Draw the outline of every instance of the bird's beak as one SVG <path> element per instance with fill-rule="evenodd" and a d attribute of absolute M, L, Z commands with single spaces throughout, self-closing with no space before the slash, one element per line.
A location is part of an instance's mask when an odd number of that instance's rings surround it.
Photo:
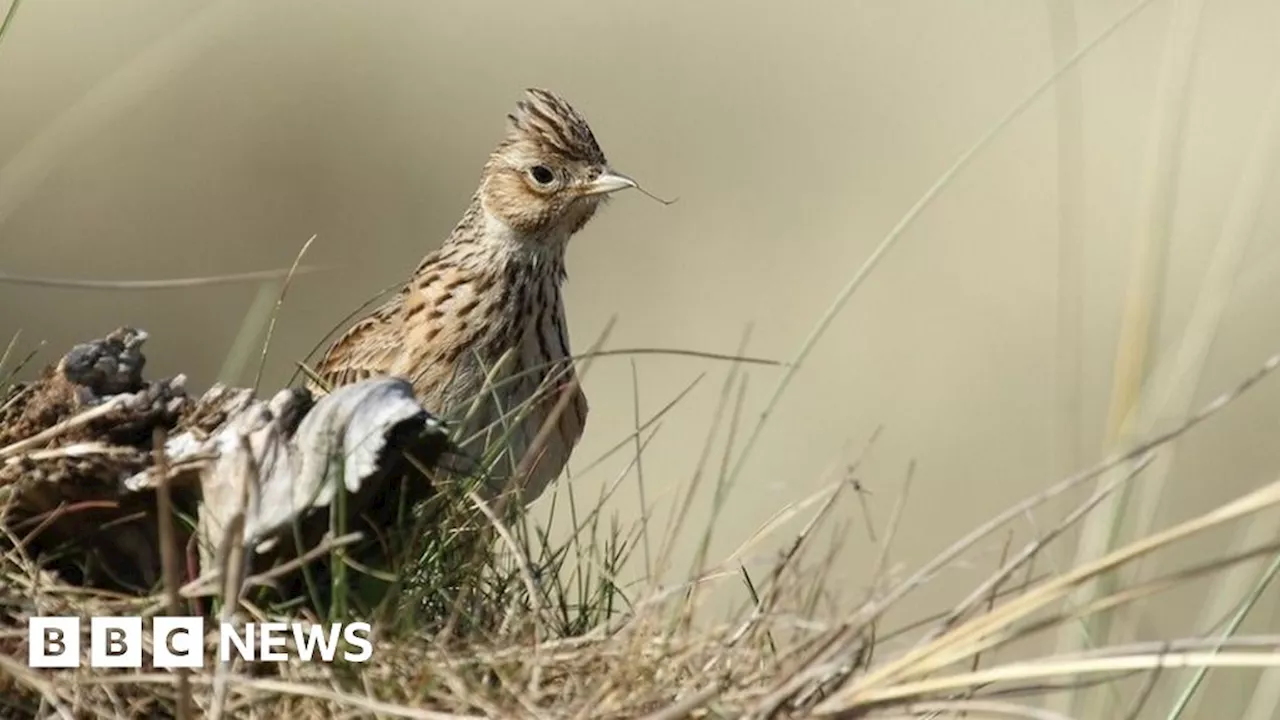
<path fill-rule="evenodd" d="M 607 168 L 602 174 L 583 187 L 582 195 L 600 195 L 637 187 L 637 183 L 630 178 Z"/>

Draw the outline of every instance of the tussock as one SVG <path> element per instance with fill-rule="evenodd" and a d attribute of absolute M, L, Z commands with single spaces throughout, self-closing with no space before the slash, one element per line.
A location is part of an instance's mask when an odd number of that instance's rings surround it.
<path fill-rule="evenodd" d="M 1145 469 L 1170 441 L 1205 421 L 1280 366 L 1280 355 L 1181 424 L 1048 488 L 991 519 L 900 580 L 877 578 L 876 593 L 844 614 L 818 615 L 813 598 L 822 593 L 830 563 L 809 539 L 847 503 L 845 484 L 835 485 L 788 511 L 811 518 L 768 574 L 752 578 L 735 560 L 707 563 L 699 575 L 672 587 L 619 588 L 612 580 L 643 532 L 600 522 L 599 513 L 584 513 L 577 535 L 559 546 L 526 518 L 496 513 L 474 494 L 463 493 L 474 512 L 457 514 L 471 523 L 466 561 L 434 564 L 427 552 L 413 569 L 418 582 L 395 593 L 394 615 L 368 615 L 354 602 L 296 608 L 256 604 L 244 588 L 272 581 L 278 570 L 256 568 L 245 578 L 222 565 L 220 576 L 182 584 L 172 571 L 146 592 L 90 589 L 65 569 L 43 567 L 31 557 L 38 528 L 16 528 L 12 511 L 22 500 L 21 469 L 38 458 L 73 452 L 106 464 L 121 456 L 136 464 L 139 434 L 112 435 L 102 409 L 59 406 L 69 412 L 0 447 L 7 483 L 0 491 L 6 515 L 0 561 L 0 693 L 7 717 L 99 717 L 205 715 L 213 717 L 537 717 L 592 718 L 949 716 L 1059 718 L 1039 708 L 1039 697 L 1070 677 L 1092 684 L 1183 667 L 1280 667 L 1280 638 L 1272 636 L 1191 637 L 1094 649 L 1083 653 L 1002 662 L 996 650 L 1233 567 L 1280 551 L 1274 541 L 1125 587 L 1078 607 L 1069 603 L 1075 591 L 1106 573 L 1207 531 L 1280 504 L 1280 479 L 1197 517 L 1155 532 L 1056 576 L 1022 577 L 1045 547 Z M 201 597 L 221 618 L 373 619 L 378 637 L 369 663 L 215 664 L 188 675 L 148 668 L 137 671 L 87 669 L 54 671 L 26 668 L 25 618 L 33 615 L 163 614 Z M 885 614 L 1007 523 L 1053 498 L 1078 490 L 1100 477 L 1111 478 L 1039 539 L 1009 551 L 999 568 L 946 613 L 901 627 L 886 626 Z M 752 601 L 730 622 L 692 621 L 709 584 L 745 581 Z M 305 561 L 332 560 L 340 545 L 332 532 Z M 160 514 L 155 533 L 173 533 Z M 440 538 L 456 536 L 455 517 Z M 458 553 L 437 548 L 437 559 Z M 175 388 L 169 380 L 149 387 Z"/>

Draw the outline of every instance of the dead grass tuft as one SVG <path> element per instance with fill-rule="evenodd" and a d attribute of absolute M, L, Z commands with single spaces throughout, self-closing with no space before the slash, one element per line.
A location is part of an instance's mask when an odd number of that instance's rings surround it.
<path fill-rule="evenodd" d="M 820 615 L 814 598 L 826 591 L 832 555 L 813 545 L 814 530 L 857 506 L 843 481 L 784 511 L 750 542 L 788 526 L 781 520 L 802 514 L 811 517 L 767 575 L 753 578 L 741 565 L 747 546 L 674 586 L 621 587 L 615 578 L 645 532 L 603 520 L 600 504 L 576 517 L 571 538 L 559 541 L 521 514 L 500 514 L 470 493 L 471 533 L 439 533 L 438 538 L 468 537 L 467 562 L 450 561 L 450 582 L 429 578 L 405 595 L 419 602 L 375 619 L 375 653 L 368 663 L 216 664 L 216 639 L 209 633 L 209 666 L 185 675 L 163 670 L 32 670 L 26 666 L 25 620 L 34 615 L 159 615 L 197 595 L 211 595 L 222 619 L 321 621 L 311 611 L 222 601 L 245 596 L 233 584 L 193 583 L 179 589 L 173 573 L 151 593 L 113 593 L 76 586 L 33 560 L 26 537 L 5 524 L 0 549 L 0 700 L 11 717 L 179 716 L 194 712 L 215 717 L 590 717 L 594 718 L 944 716 L 1056 717 L 1037 708 L 1040 697 L 1071 677 L 1093 685 L 1182 667 L 1275 667 L 1280 665 L 1280 639 L 1271 636 L 1187 637 L 1011 661 L 992 660 L 999 650 L 1250 561 L 1280 555 L 1280 542 L 1271 541 L 1124 587 L 1081 606 L 1071 605 L 1076 590 L 1104 573 L 1280 503 L 1280 480 L 1052 577 L 1022 578 L 1048 545 L 1145 470 L 1166 444 L 1209 418 L 1280 366 L 1278 355 L 1240 384 L 1173 428 L 1051 486 L 991 519 L 902 579 L 875 578 L 875 593 L 847 612 Z M 999 567 L 948 612 L 900 627 L 885 626 L 886 613 L 999 530 L 1050 499 L 1112 477 L 1038 539 L 1007 551 Z M 745 583 L 752 601 L 725 623 L 692 622 L 709 586 L 727 581 Z M 11 468 L 46 450 L 55 435 L 45 428 L 7 446 L 0 461 Z M 440 557 L 458 557 L 456 548 L 436 547 Z M 89 426 L 73 417 L 60 424 L 73 429 Z M 353 605 L 338 620 L 362 617 Z"/>

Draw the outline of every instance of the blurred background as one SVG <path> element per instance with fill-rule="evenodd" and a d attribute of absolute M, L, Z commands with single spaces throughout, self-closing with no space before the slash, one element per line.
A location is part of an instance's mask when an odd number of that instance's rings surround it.
<path fill-rule="evenodd" d="M 329 330 L 381 288 L 401 281 L 453 228 L 522 88 L 539 85 L 561 92 L 587 116 L 613 165 L 678 203 L 666 208 L 635 193 L 621 195 L 570 247 L 567 303 L 575 346 L 582 351 L 616 318 L 608 346 L 734 353 L 749 326 L 748 355 L 789 361 L 831 301 L 895 223 L 949 166 L 1074 51 L 1117 19 L 1129 5 L 1108 0 L 851 1 L 797 4 L 750 2 L 496 3 L 182 0 L 25 2 L 0 45 L 0 270 L 14 275 L 104 280 L 162 279 L 288 267 L 307 238 L 317 236 L 304 262 L 322 268 L 293 282 L 276 329 L 262 387 L 275 390 Z M 1150 218 L 1144 199 L 1167 40 L 1176 24 L 1172 2 L 1151 2 L 1068 74 L 1083 107 L 1073 152 L 1060 152 L 1059 95 L 1047 92 L 963 170 L 907 232 L 834 321 L 777 406 L 719 520 L 711 557 L 725 557 L 780 509 L 842 479 L 877 426 L 883 430 L 857 473 L 869 515 L 851 493 L 835 510 L 849 527 L 830 582 L 848 597 L 862 597 L 878 552 L 866 523 L 881 537 L 911 462 L 916 469 L 890 560 L 911 569 L 1005 506 L 1104 456 L 1112 371 L 1135 246 Z M 1261 131 L 1276 78 L 1280 5 L 1262 0 L 1209 3 L 1200 17 L 1174 177 L 1158 356 L 1177 347 Z M 274 302 L 279 286 L 240 285 L 164 291 L 69 290 L 0 284 L 0 342 L 21 329 L 20 351 L 46 343 L 33 368 L 124 323 L 148 329 L 151 374 L 186 373 L 197 390 L 219 378 L 251 383 L 256 367 L 222 364 L 254 302 Z M 666 416 L 642 459 L 647 499 L 662 522 L 693 476 L 730 365 L 708 359 L 652 356 L 601 358 L 586 377 L 592 420 L 571 468 L 586 468 L 702 375 L 697 387 Z M 1182 440 L 1160 508 L 1160 524 L 1190 516 L 1273 478 L 1279 459 L 1280 382 L 1270 381 Z M 1229 388 L 1279 348 L 1280 204 L 1264 200 L 1203 370 L 1192 377 L 1192 408 Z M 1007 537 L 1000 533 L 903 612 L 935 609 L 991 572 Z M 1144 635 L 1195 625 L 1204 587 L 1142 617 Z M 742 425 L 754 425 L 782 372 L 750 367 Z M 631 445 L 572 481 L 587 498 L 609 485 L 634 457 Z M 751 552 L 761 569 L 801 526 L 795 521 Z M 634 478 L 610 502 L 625 519 L 640 514 Z M 1079 26 L 1065 53 L 1053 36 L 1066 5 Z M 704 491 L 691 507 L 692 539 L 707 525 L 712 500 Z M 672 577 L 683 576 L 696 542 L 680 545 Z M 1034 536 L 1035 524 L 1015 527 L 1017 545 Z M 719 473 L 723 427 L 708 472 Z"/>

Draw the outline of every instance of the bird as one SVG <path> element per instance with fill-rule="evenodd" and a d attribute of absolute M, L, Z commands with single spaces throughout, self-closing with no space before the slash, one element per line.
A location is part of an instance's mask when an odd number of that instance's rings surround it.
<path fill-rule="evenodd" d="M 566 251 L 570 238 L 583 229 L 615 192 L 638 187 L 636 181 L 612 168 L 585 118 L 561 96 L 546 89 L 529 88 L 507 117 L 507 132 L 488 157 L 469 204 L 443 245 L 425 256 L 400 291 L 348 329 L 324 353 L 312 378 L 333 387 L 384 375 L 407 377 L 422 404 L 455 428 L 461 451 L 489 460 L 480 489 L 490 499 L 504 494 L 523 506 L 532 503 L 561 474 L 584 431 L 589 407 L 574 370 L 562 291 L 566 278 Z"/>

